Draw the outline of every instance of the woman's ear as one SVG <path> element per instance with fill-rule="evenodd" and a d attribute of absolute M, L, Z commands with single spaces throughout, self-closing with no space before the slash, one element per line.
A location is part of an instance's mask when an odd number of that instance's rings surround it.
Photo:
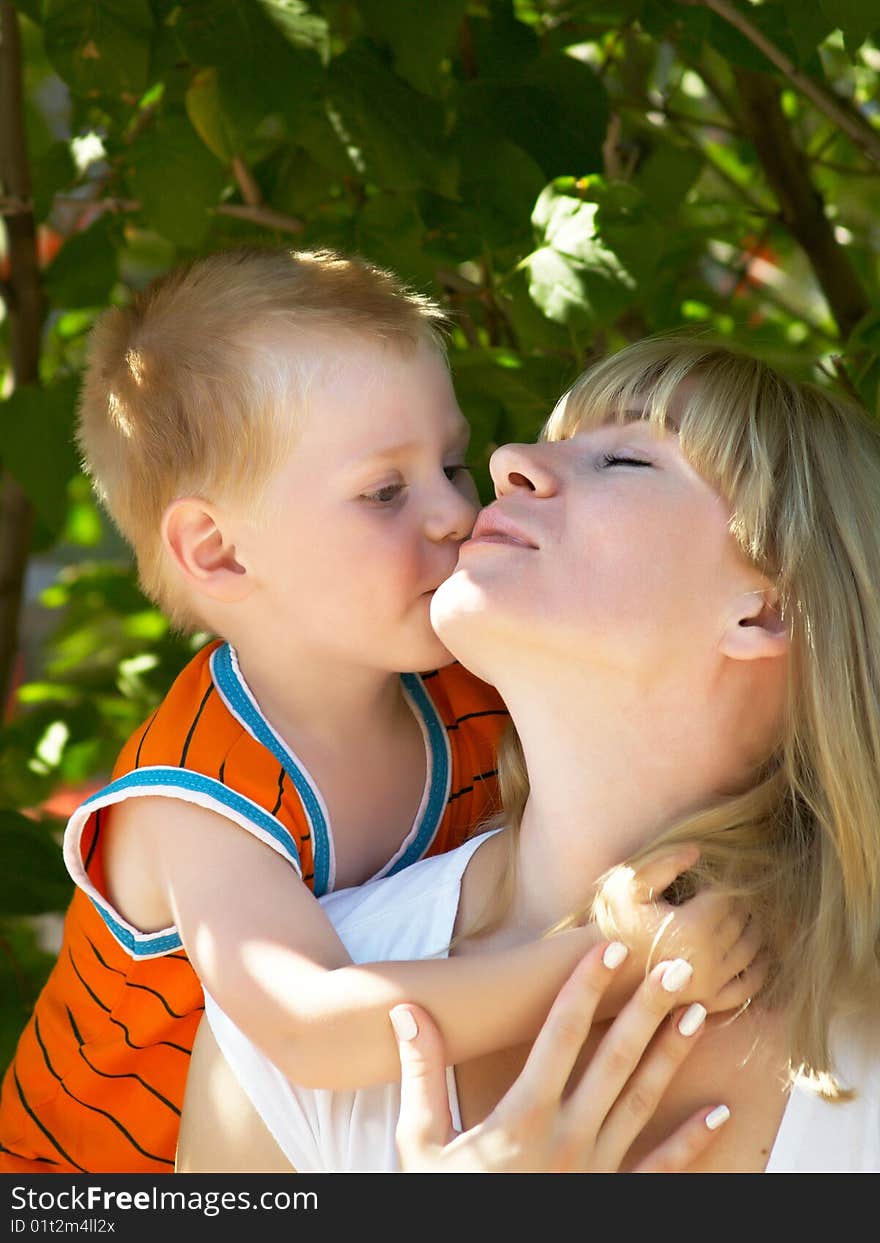
<path fill-rule="evenodd" d="M 736 660 L 773 659 L 787 654 L 789 643 L 788 625 L 783 617 L 778 593 L 775 588 L 769 587 L 745 593 L 737 599 L 725 629 L 719 646 L 723 655 Z"/>
<path fill-rule="evenodd" d="M 198 497 L 175 498 L 167 507 L 162 517 L 161 532 L 163 544 L 177 571 L 183 576 L 191 590 L 219 601 L 228 603 L 242 600 L 250 592 L 251 582 L 247 570 L 237 556 L 235 544 L 227 524 L 215 508 Z"/>

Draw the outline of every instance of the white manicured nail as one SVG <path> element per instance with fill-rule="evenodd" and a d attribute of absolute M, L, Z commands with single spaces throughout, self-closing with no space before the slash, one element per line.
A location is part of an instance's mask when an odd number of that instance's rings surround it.
<path fill-rule="evenodd" d="M 408 1010 L 395 1008 L 389 1014 L 395 1033 L 399 1041 L 405 1042 L 413 1040 L 418 1033 L 417 1023 L 412 1013 Z"/>
<path fill-rule="evenodd" d="M 725 1105 L 720 1105 L 712 1110 L 705 1120 L 705 1124 L 710 1131 L 714 1131 L 723 1125 L 730 1118 L 730 1109 Z"/>
<path fill-rule="evenodd" d="M 691 1036 L 702 1026 L 707 1014 L 706 1008 L 699 1003 L 693 1003 L 684 1013 L 678 1023 L 678 1029 L 681 1034 L 687 1037 Z"/>
<path fill-rule="evenodd" d="M 676 992 L 681 990 L 692 977 L 693 969 L 690 963 L 683 959 L 678 959 L 672 961 L 667 967 L 661 978 L 662 987 L 669 992 Z"/>
<path fill-rule="evenodd" d="M 613 969 L 621 965 L 628 955 L 629 951 L 627 946 L 620 942 L 615 941 L 608 944 L 603 954 L 603 963 L 608 969 Z"/>

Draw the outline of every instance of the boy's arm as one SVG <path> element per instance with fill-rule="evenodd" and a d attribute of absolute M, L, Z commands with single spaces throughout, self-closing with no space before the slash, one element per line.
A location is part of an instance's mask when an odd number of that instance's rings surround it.
<path fill-rule="evenodd" d="M 396 1079 L 400 1063 L 387 1012 L 400 1001 L 421 1004 L 435 1016 L 454 1061 L 463 1061 L 534 1038 L 564 980 L 600 934 L 593 928 L 576 929 L 499 954 L 418 962 L 387 962 L 354 966 L 323 909 L 287 861 L 265 844 L 216 813 L 179 800 L 140 798 L 115 806 L 105 854 L 110 896 L 124 917 L 144 930 L 176 924 L 190 961 L 206 988 L 239 1027 L 293 1080 L 305 1086 L 342 1090 Z M 137 879 L 149 875 L 156 878 L 152 890 Z"/>
<path fill-rule="evenodd" d="M 175 924 L 196 972 L 221 1007 L 288 1077 L 304 1086 L 343 1090 L 396 1079 L 400 1071 L 398 1055 L 387 1012 L 400 1001 L 420 1005 L 435 1017 L 453 1064 L 534 1039 L 559 991 L 579 960 L 603 934 L 592 924 L 502 951 L 450 959 L 381 962 L 354 966 L 323 909 L 287 861 L 265 844 L 216 813 L 182 801 L 142 798 L 115 807 L 105 855 L 111 897 L 124 917 L 145 930 Z M 636 947 L 603 999 L 598 1018 L 613 1017 L 641 980 L 646 960 Z M 686 989 L 680 1001 L 709 999 Z M 147 875 L 156 878 L 152 892 L 142 881 Z"/>

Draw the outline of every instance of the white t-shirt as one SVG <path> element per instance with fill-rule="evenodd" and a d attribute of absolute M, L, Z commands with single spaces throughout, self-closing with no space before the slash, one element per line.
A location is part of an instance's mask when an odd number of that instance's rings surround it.
<path fill-rule="evenodd" d="M 220 1049 L 291 1165 L 301 1172 L 394 1172 L 398 1167 L 394 1136 L 399 1107 L 399 1085 L 385 1084 L 353 1091 L 316 1090 L 293 1086 L 210 998 L 206 996 L 206 1015 Z M 320 901 L 355 963 L 446 957 L 458 908 L 462 876 L 473 853 L 492 834 L 483 834 L 456 850 L 417 863 L 391 877 L 327 895 Z M 846 1085 L 857 1090 L 854 1101 L 830 1104 L 799 1082 L 793 1086 L 766 1172 L 880 1172 L 880 1031 L 850 1022 L 834 1031 L 835 1067 Z M 452 1123 L 460 1128 L 460 1118 L 452 1068 L 447 1073 Z"/>

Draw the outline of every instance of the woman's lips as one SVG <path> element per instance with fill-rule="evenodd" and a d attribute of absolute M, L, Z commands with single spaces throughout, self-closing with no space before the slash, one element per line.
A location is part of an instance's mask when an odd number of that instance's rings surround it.
<path fill-rule="evenodd" d="M 498 532 L 488 532 L 480 536 L 473 536 L 461 547 L 466 548 L 494 544 L 504 545 L 523 548 L 532 548 L 535 547 L 518 538 Z"/>
<path fill-rule="evenodd" d="M 493 506 L 489 506 L 478 515 L 470 539 L 462 547 L 484 544 L 504 544 L 533 549 L 538 548 L 523 530 L 507 516 Z"/>

